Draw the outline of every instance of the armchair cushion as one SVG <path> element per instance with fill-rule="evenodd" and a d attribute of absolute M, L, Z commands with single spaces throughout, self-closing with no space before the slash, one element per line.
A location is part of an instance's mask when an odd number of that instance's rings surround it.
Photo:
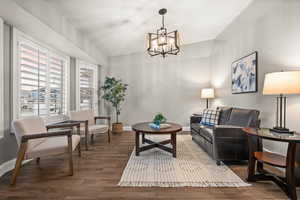
<path fill-rule="evenodd" d="M 98 124 L 94 125 L 89 125 L 88 128 L 88 133 L 90 134 L 94 134 L 103 133 L 107 132 L 109 127 L 107 126 L 109 125 L 101 125 Z M 81 135 L 84 136 L 85 132 L 85 128 L 84 126 L 80 128 Z"/>
<path fill-rule="evenodd" d="M 46 138 L 43 142 L 31 149 L 26 152 L 26 159 L 48 156 L 66 153 L 68 152 L 68 141 L 66 136 L 61 136 L 57 137 L 54 137 Z M 72 150 L 74 151 L 80 141 L 80 136 L 76 135 L 72 135 Z"/>

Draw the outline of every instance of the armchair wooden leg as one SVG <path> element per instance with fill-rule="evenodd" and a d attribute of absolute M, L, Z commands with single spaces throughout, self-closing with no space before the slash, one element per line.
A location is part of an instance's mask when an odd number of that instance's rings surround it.
<path fill-rule="evenodd" d="M 69 175 L 72 176 L 73 174 L 73 164 L 72 149 L 73 151 L 72 146 L 72 136 L 69 135 L 68 138 L 68 146 L 69 162 Z"/>
<path fill-rule="evenodd" d="M 108 133 L 107 131 L 108 137 L 108 143 L 110 143 L 110 130 L 108 128 Z"/>
<path fill-rule="evenodd" d="M 94 134 L 91 134 L 91 144 L 94 144 Z"/>
<path fill-rule="evenodd" d="M 27 147 L 27 142 L 25 143 L 21 143 L 20 149 L 19 150 L 18 155 L 13 172 L 11 179 L 11 185 L 15 185 L 16 184 L 16 180 L 20 170 L 22 163 L 22 162 L 24 158 Z"/>
<path fill-rule="evenodd" d="M 40 158 L 39 156 L 36 160 L 36 164 L 38 164 L 38 166 L 40 162 Z"/>
<path fill-rule="evenodd" d="M 79 135 L 80 137 L 79 143 L 77 147 L 78 152 L 78 156 L 81 157 L 81 140 L 80 130 L 80 126 L 81 125 L 77 126 L 77 135 Z"/>
<path fill-rule="evenodd" d="M 88 149 L 88 128 L 86 125 L 85 130 L 85 147 L 87 151 Z"/>
<path fill-rule="evenodd" d="M 77 147 L 78 151 L 78 156 L 81 157 L 81 144 L 80 141 Z"/>

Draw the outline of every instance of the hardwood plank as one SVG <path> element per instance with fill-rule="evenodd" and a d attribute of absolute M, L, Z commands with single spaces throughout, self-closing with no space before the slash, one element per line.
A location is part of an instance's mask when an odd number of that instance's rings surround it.
<path fill-rule="evenodd" d="M 111 134 L 111 143 L 107 143 L 107 135 L 104 134 L 95 138 L 95 144 L 90 146 L 89 151 L 82 151 L 82 158 L 78 157 L 77 152 L 74 152 L 73 160 L 74 168 L 74 176 L 68 176 L 68 155 L 55 156 L 41 159 L 40 165 L 36 165 L 34 161 L 29 163 L 22 167 L 18 179 L 18 184 L 14 187 L 10 186 L 9 181 L 11 173 L 4 175 L 0 180 L 0 200 L 30 200 L 34 199 L 53 200 L 108 200 L 126 200 L 155 199 L 160 200 L 169 199 L 178 200 L 221 199 L 245 199 L 249 200 L 266 199 L 287 199 L 287 196 L 274 184 L 270 182 L 265 182 L 253 183 L 252 187 L 230 188 L 194 188 L 190 187 L 176 188 L 141 187 L 137 188 L 117 186 L 123 171 L 133 150 L 135 142 L 134 133 L 130 132 L 124 132 L 121 134 Z M 230 168 L 245 181 L 247 174 L 247 163 L 231 163 Z M 300 191 L 298 188 L 297 192 L 299 196 Z"/>

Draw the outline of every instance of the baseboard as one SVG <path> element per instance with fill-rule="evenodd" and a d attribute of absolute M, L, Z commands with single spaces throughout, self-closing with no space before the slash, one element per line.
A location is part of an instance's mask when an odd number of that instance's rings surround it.
<path fill-rule="evenodd" d="M 124 126 L 123 130 L 124 128 L 124 131 L 132 131 L 132 130 L 131 126 Z"/>
<path fill-rule="evenodd" d="M 189 126 L 185 126 L 181 129 L 184 131 L 190 131 L 190 127 Z"/>
<path fill-rule="evenodd" d="M 124 131 L 132 131 L 132 130 L 131 126 L 124 126 L 123 130 L 124 128 Z M 184 131 L 190 131 L 190 127 L 189 126 L 185 126 L 181 129 Z"/>
<path fill-rule="evenodd" d="M 13 160 L 10 160 L 0 165 L 0 177 L 1 177 L 8 172 L 14 169 L 15 165 L 16 159 L 11 159 Z M 23 165 L 31 161 L 33 159 L 28 159 L 30 160 L 25 160 L 22 162 L 22 166 Z"/>

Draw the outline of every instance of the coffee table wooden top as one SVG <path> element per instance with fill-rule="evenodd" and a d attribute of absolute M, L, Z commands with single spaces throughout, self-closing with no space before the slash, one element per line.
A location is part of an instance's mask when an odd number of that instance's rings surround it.
<path fill-rule="evenodd" d="M 133 125 L 132 128 L 135 132 L 147 133 L 158 134 L 170 134 L 174 133 L 174 134 L 182 130 L 182 126 L 178 124 L 169 122 L 165 123 L 170 125 L 172 126 L 167 128 L 161 129 L 154 129 L 149 127 L 149 123 L 153 123 L 151 122 L 145 122 L 141 123 L 138 123 Z"/>

